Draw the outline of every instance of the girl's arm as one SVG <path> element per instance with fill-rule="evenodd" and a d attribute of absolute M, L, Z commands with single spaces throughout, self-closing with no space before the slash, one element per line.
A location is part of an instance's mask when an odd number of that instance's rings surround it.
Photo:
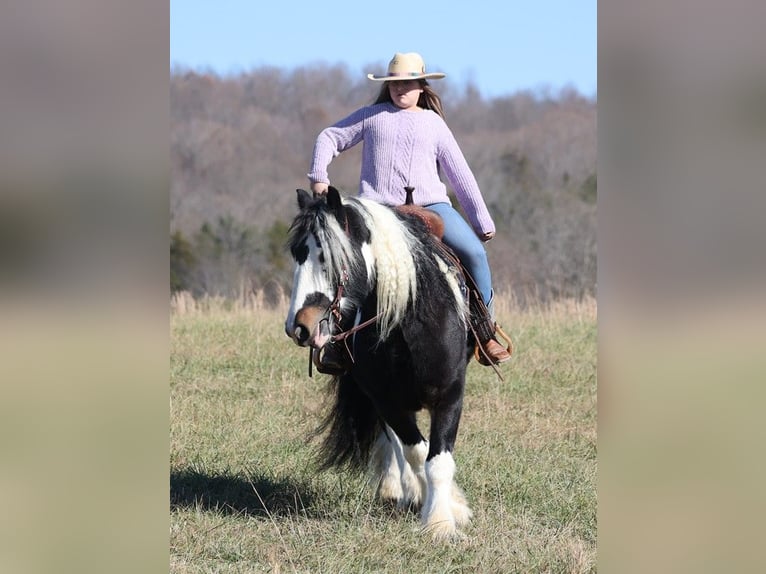
<path fill-rule="evenodd" d="M 307 175 L 312 184 L 318 183 L 329 184 L 328 167 L 331 161 L 342 152 L 362 141 L 364 128 L 364 120 L 366 116 L 366 109 L 362 108 L 322 131 L 317 138 L 314 148 L 310 170 Z"/>
<path fill-rule="evenodd" d="M 482 240 L 487 241 L 493 237 L 495 232 L 495 225 L 487 208 L 475 177 L 468 164 L 452 133 L 446 125 L 438 152 L 438 161 L 451 186 L 454 190 L 457 198 L 475 232 Z"/>

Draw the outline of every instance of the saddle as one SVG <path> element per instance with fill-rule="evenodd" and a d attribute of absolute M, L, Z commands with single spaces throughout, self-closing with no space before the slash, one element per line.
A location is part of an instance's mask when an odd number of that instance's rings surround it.
<path fill-rule="evenodd" d="M 412 196 L 414 191 L 414 187 L 406 186 L 405 189 L 406 197 L 404 205 L 395 206 L 394 209 L 399 212 L 405 214 L 413 215 L 421 219 L 430 233 L 436 237 L 441 243 L 444 233 L 444 223 L 441 217 L 436 213 L 421 206 L 415 204 Z"/>
<path fill-rule="evenodd" d="M 425 225 L 429 232 L 442 242 L 444 232 L 444 224 L 442 218 L 436 213 L 421 206 L 408 204 L 394 207 L 396 211 L 404 214 L 413 215 L 419 218 Z"/>

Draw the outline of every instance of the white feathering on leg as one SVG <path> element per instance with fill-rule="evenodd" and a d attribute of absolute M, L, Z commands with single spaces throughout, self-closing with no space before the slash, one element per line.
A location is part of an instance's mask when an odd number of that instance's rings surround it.
<path fill-rule="evenodd" d="M 405 463 L 402 468 L 402 487 L 405 494 L 405 499 L 409 493 L 409 500 L 404 502 L 416 508 L 420 507 L 426 495 L 427 484 L 424 465 L 428 450 L 428 442 L 424 440 L 412 446 L 403 446 L 402 449 L 405 460 Z"/>
<path fill-rule="evenodd" d="M 450 538 L 457 534 L 457 525 L 458 519 L 464 523 L 470 516 L 470 511 L 462 500 L 454 500 L 455 486 L 453 481 L 455 470 L 455 462 L 450 452 L 443 452 L 426 462 L 426 476 L 428 484 L 428 490 L 421 517 L 423 528 L 437 540 L 442 540 Z M 456 517 L 453 509 L 457 503 L 460 516 Z M 465 507 L 464 511 L 461 507 Z"/>
<path fill-rule="evenodd" d="M 390 500 L 399 504 L 403 497 L 400 465 L 392 442 L 387 435 L 385 431 L 381 430 L 372 451 L 371 462 L 372 482 L 377 485 L 379 497 L 384 500 Z M 395 435 L 391 434 L 395 441 Z"/>

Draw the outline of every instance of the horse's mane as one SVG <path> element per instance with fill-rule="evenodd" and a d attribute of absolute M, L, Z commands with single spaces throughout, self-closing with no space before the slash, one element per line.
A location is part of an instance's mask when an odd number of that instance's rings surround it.
<path fill-rule="evenodd" d="M 423 248 L 422 244 L 400 218 L 389 208 L 373 201 L 360 198 L 347 199 L 347 206 L 358 205 L 357 211 L 371 234 L 371 253 L 377 286 L 378 324 L 382 339 L 386 338 L 392 329 L 402 320 L 409 304 L 415 305 L 417 294 L 417 280 L 415 259 L 420 255 Z"/>

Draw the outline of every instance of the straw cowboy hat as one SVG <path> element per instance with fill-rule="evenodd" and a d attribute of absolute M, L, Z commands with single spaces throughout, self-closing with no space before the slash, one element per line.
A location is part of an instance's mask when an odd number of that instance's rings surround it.
<path fill-rule="evenodd" d="M 367 75 L 368 79 L 375 81 L 388 81 L 401 80 L 424 79 L 439 79 L 444 78 L 446 74 L 438 72 L 426 73 L 423 58 L 417 53 L 412 52 L 408 53 L 396 53 L 389 64 L 387 74 L 382 76 L 378 76 L 371 74 Z"/>

